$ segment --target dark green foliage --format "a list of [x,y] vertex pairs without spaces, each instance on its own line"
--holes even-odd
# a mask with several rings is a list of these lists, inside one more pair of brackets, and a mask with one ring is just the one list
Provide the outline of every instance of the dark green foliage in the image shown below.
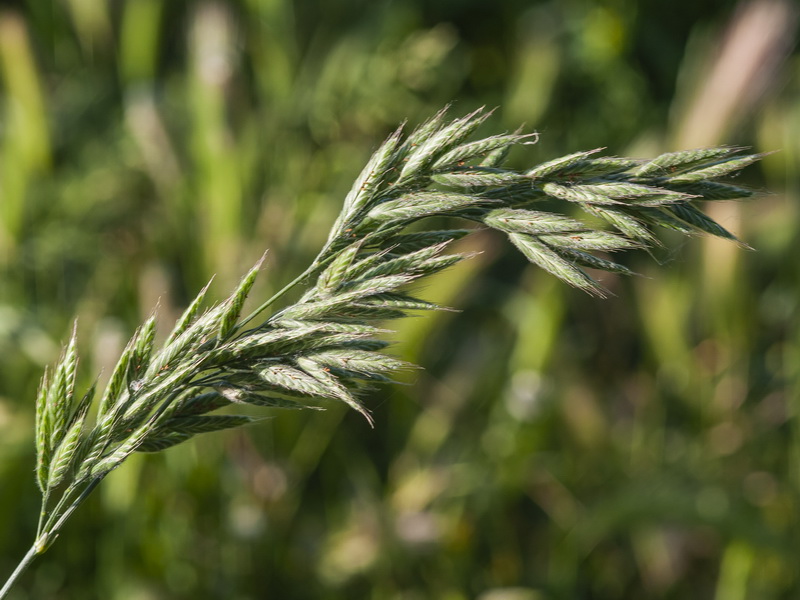
[[[111,451],[107,428],[131,423],[133,407],[159,411],[161,391],[184,378],[173,366],[200,348],[227,364],[224,380],[204,380],[174,395],[170,409],[183,416],[268,416],[255,425],[208,435],[173,434],[139,441],[140,451],[177,445],[161,456],[140,455],[107,478],[14,591],[19,597],[156,597],[201,600],[233,595],[295,599],[538,596],[549,598],[792,598],[800,585],[794,565],[798,498],[792,401],[798,389],[796,307],[798,105],[795,69],[737,67],[736,76],[714,77],[712,68],[739,51],[757,57],[728,23],[764,23],[747,2],[654,4],[513,2],[489,11],[480,3],[183,2],[46,3],[24,0],[0,12],[0,469],[3,573],[23,554],[38,516],[38,493],[31,477],[36,384],[45,364],[56,364],[77,313],[79,367],[60,445],[46,435],[48,474],[70,450],[70,424],[96,373],[107,417],[97,429],[93,407],[59,488]],[[387,356],[386,339],[400,340],[388,353],[425,370],[368,373],[324,363],[375,418],[374,431],[340,401],[270,393],[236,370],[252,350],[214,342],[224,323],[206,311],[220,302],[267,247],[271,253],[250,294],[256,305],[303,271],[313,259],[351,186],[354,209],[334,232],[349,234],[373,193],[400,174],[399,147],[412,148],[395,125],[407,118],[406,133],[451,100],[456,115],[482,105],[499,107],[478,132],[430,162],[431,176],[405,182],[401,194],[432,190],[517,199],[504,209],[548,213],[582,224],[574,232],[618,233],[652,250],[625,254],[565,247],[573,231],[525,232],[575,269],[600,265],[586,272],[610,297],[602,302],[573,291],[525,259],[500,233],[479,222],[499,205],[470,208],[469,222],[445,218],[374,229],[352,263],[361,272],[457,236],[422,231],[477,227],[479,234],[452,244],[434,262],[480,254],[422,282],[331,307],[310,324],[272,314],[317,286],[317,273],[307,274],[262,316],[271,318],[263,351],[294,357],[340,351],[325,335],[353,333],[350,349]],[[632,210],[628,202],[566,203],[545,194],[543,185],[617,185],[623,181],[711,199],[736,199],[758,190],[756,202],[709,204],[692,199]],[[763,150],[782,149],[730,182],[702,181],[734,148],[701,157],[694,172],[663,159],[643,183],[629,178],[648,161],[600,154],[652,157],[666,150],[723,143]],[[159,305],[158,325],[146,372],[135,345],[115,371],[125,340]],[[581,148],[607,147],[534,182],[511,175]],[[793,18],[786,16],[752,39],[780,46]],[[727,230],[758,250],[744,253],[735,243],[682,236],[703,231],[725,238]],[[171,324],[214,273],[216,281],[169,336]],[[459,309],[398,319],[423,303]],[[355,238],[340,236],[324,260],[331,259]],[[389,135],[383,160],[368,155]],[[777,66],[790,42],[762,64]],[[645,276],[618,278],[617,266]],[[277,407],[327,408],[323,413]]]

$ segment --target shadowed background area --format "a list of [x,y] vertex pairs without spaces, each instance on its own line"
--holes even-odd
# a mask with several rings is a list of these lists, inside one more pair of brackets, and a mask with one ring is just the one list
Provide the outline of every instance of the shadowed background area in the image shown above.
[[255,305],[301,272],[323,244],[343,198],[369,155],[399,122],[420,123],[449,102],[455,117],[483,105],[499,107],[482,132],[488,135],[519,127],[540,131],[540,142],[511,156],[513,166],[532,165],[567,153],[604,146],[611,155],[653,156],[664,151],[724,143],[775,151],[736,181],[766,191],[757,199],[714,206],[712,216],[757,251],[719,240],[688,240],[664,232],[665,247],[621,258],[643,277],[601,277],[614,296],[602,301],[565,287],[512,252],[502,238],[483,231],[460,242],[460,250],[483,253],[428,282],[422,296],[460,309],[398,322],[394,354],[426,367],[401,386],[384,386],[364,400],[377,421],[373,431],[359,415],[334,404],[325,412],[264,410],[271,418],[243,430],[201,436],[162,454],[134,456],[105,481],[11,595],[14,599],[107,598],[112,600],[213,599],[528,600],[650,598],[782,599],[800,595],[796,564],[800,534],[800,325],[797,320],[800,274],[800,85],[796,5],[789,0],[633,2],[438,0],[372,1],[16,0],[0,11],[0,577],[9,573],[33,540],[40,501],[34,480],[33,402],[43,367],[55,360],[77,314],[83,386],[112,367],[133,329],[160,303],[161,334],[214,273],[213,296],[221,299],[267,247],[271,252],[252,296]]

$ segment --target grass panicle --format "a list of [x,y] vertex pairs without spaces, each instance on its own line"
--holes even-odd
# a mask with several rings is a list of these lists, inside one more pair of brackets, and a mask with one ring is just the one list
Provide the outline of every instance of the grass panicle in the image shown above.
[[[630,270],[608,258],[609,253],[656,244],[653,227],[668,227],[688,234],[703,233],[734,240],[734,236],[699,210],[698,201],[750,196],[750,190],[719,181],[762,157],[730,147],[674,152],[649,160],[596,156],[602,149],[577,152],[521,171],[502,166],[510,148],[536,143],[536,134],[513,133],[468,140],[492,112],[481,109],[449,122],[444,111],[405,137],[399,128],[377,150],[352,186],[324,247],[305,272],[243,319],[241,313],[265,258],[260,259],[226,300],[204,310],[208,286],[202,289],[161,345],[156,349],[156,312],[138,329],[122,353],[98,401],[94,422],[89,420],[95,387],[77,400],[75,390],[78,360],[75,328],[56,366],[45,371],[36,399],[36,480],[44,497],[36,543],[0,593],[0,599],[36,555],[44,551],[69,516],[105,476],[135,452],[158,452],[202,434],[252,424],[254,416],[218,411],[235,407],[321,408],[328,402],[342,402],[372,420],[357,396],[369,383],[390,381],[393,373],[414,367],[386,353],[383,322],[417,312],[444,308],[415,297],[411,285],[470,256],[450,251],[451,244],[478,227],[492,228],[507,236],[526,259],[570,285],[601,297],[606,291],[584,269],[630,274]],[[472,227],[425,230],[428,217],[449,217]],[[276,309],[274,304],[301,283],[308,286],[295,302]],[[592,218],[585,222],[576,216],[583,212]]]

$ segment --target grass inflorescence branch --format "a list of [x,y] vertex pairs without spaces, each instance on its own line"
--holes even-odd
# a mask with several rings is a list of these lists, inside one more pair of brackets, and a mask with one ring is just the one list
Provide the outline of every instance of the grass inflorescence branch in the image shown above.
[[[155,313],[138,329],[122,353],[98,402],[94,422],[88,420],[95,397],[95,387],[80,395],[75,389],[78,361],[75,330],[55,367],[45,372],[36,401],[36,479],[42,494],[42,510],[35,544],[0,591],[1,599],[37,554],[45,551],[66,519],[103,478],[134,452],[157,452],[201,434],[249,424],[255,417],[215,412],[232,405],[319,409],[326,401],[341,401],[372,420],[358,398],[361,389],[391,379],[391,373],[415,367],[386,353],[383,323],[415,311],[443,308],[413,296],[408,285],[451,266],[468,256],[447,251],[451,243],[472,231],[468,228],[406,231],[409,226],[433,216],[455,217],[465,223],[501,231],[528,260],[565,282],[600,297],[605,290],[584,268],[630,274],[629,269],[610,258],[612,252],[657,244],[652,228],[659,225],[688,234],[703,233],[734,240],[734,236],[699,210],[699,201],[737,198],[750,195],[750,190],[719,181],[762,157],[728,147],[673,152],[648,160],[598,156],[600,149],[574,153],[521,171],[502,166],[512,147],[536,143],[537,134],[508,133],[471,141],[470,137],[492,112],[480,110],[451,121],[443,111],[407,136],[400,127],[375,152],[353,186],[322,250],[305,272],[245,318],[240,314],[264,259],[258,262],[225,301],[203,310],[208,285],[189,306],[161,347],[155,348]],[[279,309],[274,305],[286,292],[302,283],[309,285],[299,300]]]

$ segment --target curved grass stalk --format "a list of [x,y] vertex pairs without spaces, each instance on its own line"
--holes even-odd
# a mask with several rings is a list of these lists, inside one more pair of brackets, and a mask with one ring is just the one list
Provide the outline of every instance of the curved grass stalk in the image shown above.
[[[733,236],[698,209],[697,202],[750,196],[750,190],[719,181],[762,157],[727,147],[676,152],[648,160],[596,156],[599,150],[579,152],[518,171],[502,166],[510,148],[533,143],[532,134],[506,133],[472,141],[468,139],[490,113],[480,110],[448,123],[444,110],[405,138],[400,128],[375,152],[349,192],[324,248],[308,268],[245,318],[240,314],[263,261],[258,261],[226,300],[203,311],[207,285],[189,306],[159,350],[154,347],[155,314],[138,329],[123,352],[100,399],[95,401],[94,385],[81,397],[75,391],[78,360],[75,331],[56,366],[44,375],[36,400],[37,481],[43,497],[37,539],[0,591],[1,600],[40,553],[48,548],[65,522],[109,472],[121,465],[132,452],[158,452],[200,434],[249,424],[255,417],[217,412],[233,405],[315,409],[331,401],[343,402],[371,420],[369,412],[358,400],[358,392],[367,385],[390,380],[391,372],[414,367],[383,352],[388,343],[375,337],[386,330],[378,326],[414,311],[441,308],[410,295],[407,285],[449,267],[468,256],[446,252],[450,243],[470,232],[464,229],[406,231],[409,225],[437,216],[453,217],[500,231],[531,262],[569,284],[600,297],[606,291],[584,268],[627,274],[631,270],[612,260],[611,253],[657,243],[652,230],[659,225],[688,234],[703,233],[734,240]],[[314,278],[313,283],[297,301],[274,311],[274,305],[301,282]],[[89,407],[98,405],[93,424],[88,423]],[[562,207],[561,213],[541,209],[556,203]],[[590,216],[589,222],[575,218],[576,211]]]

